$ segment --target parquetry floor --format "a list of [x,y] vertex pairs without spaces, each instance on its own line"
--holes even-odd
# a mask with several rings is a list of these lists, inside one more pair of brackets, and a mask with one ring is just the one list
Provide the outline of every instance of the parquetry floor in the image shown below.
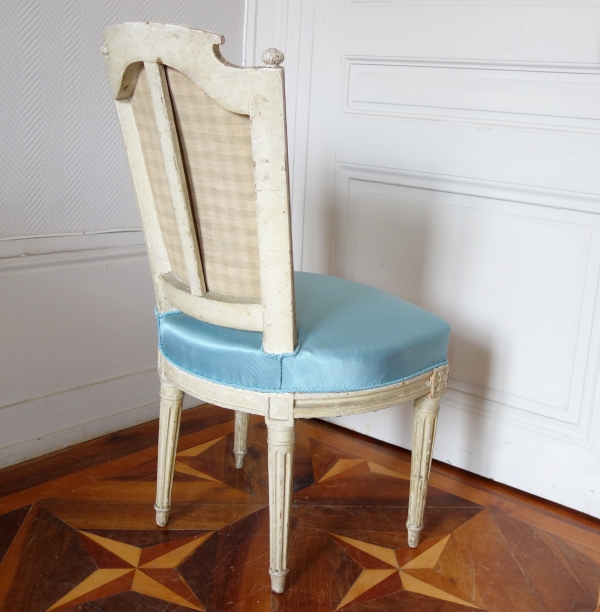
[[[155,445],[91,465],[71,466],[65,474],[48,481],[33,477],[33,486],[11,482],[4,488],[0,471],[0,611],[5,612],[83,611],[88,612],[152,611],[169,612],[204,610],[208,612],[242,611],[456,612],[474,609],[495,612],[600,612],[600,524],[588,519],[581,524],[559,514],[451,477],[435,469],[427,497],[426,524],[420,546],[413,551],[405,545],[409,466],[407,453],[370,442],[323,423],[297,422],[295,488],[291,536],[291,570],[285,595],[271,595],[269,587],[266,430],[260,419],[252,419],[245,469],[237,472],[233,464],[233,413],[209,407],[196,409],[199,430],[182,435],[176,467],[174,504],[168,529],[154,525]],[[36,471],[43,470],[43,463],[36,462]]]

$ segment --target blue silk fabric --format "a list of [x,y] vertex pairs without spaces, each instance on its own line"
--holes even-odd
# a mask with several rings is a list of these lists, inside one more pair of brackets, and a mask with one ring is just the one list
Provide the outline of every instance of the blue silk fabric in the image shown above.
[[299,345],[293,354],[273,355],[262,351],[262,333],[238,330],[206,323],[180,312],[170,312],[158,316],[159,347],[164,357],[178,367],[198,377],[232,387],[265,392],[285,392],[318,393],[355,391],[376,388],[400,382],[447,363],[447,349],[450,327],[444,320],[416,306],[380,290],[354,282],[330,276],[301,272],[295,272],[296,319]]

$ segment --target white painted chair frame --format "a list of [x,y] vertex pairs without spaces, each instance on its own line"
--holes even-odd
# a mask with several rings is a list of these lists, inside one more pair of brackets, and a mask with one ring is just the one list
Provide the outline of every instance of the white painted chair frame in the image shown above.
[[[160,24],[128,23],[105,30],[103,50],[110,89],[115,100],[131,168],[148,251],[159,313],[176,308],[201,320],[219,325],[263,332],[263,349],[270,353],[292,353],[296,345],[285,114],[283,55],[274,49],[262,54],[267,67],[240,68],[227,63],[217,49],[224,39],[217,34],[184,27]],[[273,592],[283,592],[288,571],[288,538],[291,506],[294,441],[294,419],[359,414],[414,400],[414,431],[407,530],[409,546],[416,547],[420,538],[440,397],[446,389],[448,366],[440,367],[398,384],[363,391],[338,393],[265,393],[241,390],[194,377],[158,355],[161,395],[156,514],[157,525],[165,526],[168,520],[183,393],[235,411],[235,465],[242,469],[247,443],[249,414],[263,415],[268,429],[269,510],[270,514],[270,570]],[[255,185],[262,303],[221,301],[206,291],[199,246],[195,235],[183,164],[163,66],[180,71],[225,109],[250,116]],[[165,165],[190,284],[179,281],[172,272],[159,223],[131,101],[142,64],[146,72]]]

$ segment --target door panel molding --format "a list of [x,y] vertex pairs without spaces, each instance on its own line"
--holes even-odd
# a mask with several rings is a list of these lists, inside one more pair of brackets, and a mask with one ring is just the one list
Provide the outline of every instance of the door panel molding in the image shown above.
[[520,129],[540,129],[598,136],[600,129],[600,64],[532,62],[429,58],[359,56],[343,56],[343,112],[386,117],[399,117],[426,120],[445,120],[474,123]]
[[545,6],[597,6],[597,0],[486,0],[346,0],[346,6],[351,8],[360,7],[366,7],[370,8],[379,7],[384,7],[388,8],[396,6],[455,6],[459,5],[476,7],[481,6],[534,6],[538,5]]
[[285,59],[283,65],[285,72],[287,127],[293,243],[295,269],[301,269],[304,225],[306,171],[308,151],[308,131],[313,61],[312,53],[315,10],[315,0],[299,0],[292,2],[285,0],[247,0],[247,18],[245,37],[245,56],[247,65],[262,65],[261,56],[262,51],[270,47],[276,47],[284,53]]
[[[393,246],[381,247],[368,239],[369,223],[377,223],[377,205],[385,207],[378,218],[387,219],[387,230],[374,225],[380,243],[392,245],[391,234],[396,231],[393,219],[395,207],[404,207],[398,218],[410,224],[412,218],[417,229],[397,238],[407,248],[420,244],[414,234],[422,230],[425,243],[428,231],[445,246],[452,245],[452,238],[444,237],[446,221],[457,215],[468,227],[463,228],[465,237],[480,233],[478,240],[494,240],[509,252],[513,240],[516,253],[540,253],[551,239],[557,241],[554,260],[550,254],[548,272],[539,256],[526,270],[515,271],[515,278],[538,278],[540,285],[529,294],[519,289],[519,279],[507,293],[506,317],[495,312],[486,324],[485,297],[478,303],[477,288],[493,293],[499,287],[479,275],[472,276],[472,287],[461,286],[470,276],[444,281],[439,259],[426,243],[420,263],[413,263],[419,270],[412,276],[399,268],[401,296],[416,302],[448,319],[455,329],[457,347],[455,351],[466,363],[454,368],[445,402],[458,408],[588,448],[592,442],[595,397],[600,359],[600,327],[598,317],[597,287],[600,268],[600,196],[403,170],[337,163],[333,245],[330,272],[393,291],[394,270],[387,270],[377,277],[378,255],[370,253],[378,248],[384,249],[381,265],[394,260]],[[513,338],[520,323],[510,320],[511,307],[519,300],[531,300],[531,309],[544,313],[545,299],[560,299],[562,286],[567,288],[568,305],[553,306],[557,313],[547,317],[562,326],[548,332],[548,337],[539,329],[522,331],[525,337]],[[530,369],[531,378],[538,386],[533,390],[519,391],[523,376],[514,374],[515,366],[489,365],[497,384],[491,386],[457,378],[481,350],[483,360],[488,349],[491,360],[501,361],[504,353],[515,363]],[[527,360],[528,342],[539,345],[546,343],[557,352],[542,363]],[[489,330],[490,349],[478,345],[478,338],[468,338],[468,329]],[[483,246],[479,252],[475,241],[475,249],[457,269],[467,270],[473,265],[469,258],[485,257],[491,247]],[[485,231],[495,227],[513,228],[515,233],[506,237],[488,236]],[[496,345],[503,337],[493,327],[506,327],[507,343],[515,343],[509,352]],[[462,324],[460,317],[468,311],[485,313],[478,319]],[[411,279],[420,281],[422,296],[405,288],[411,284]],[[492,370],[500,371],[506,369],[506,384],[514,388],[509,390]],[[493,273],[496,260],[477,264]],[[552,264],[559,255],[567,261],[560,270]],[[556,379],[563,371],[565,376],[560,385]],[[365,265],[365,254],[373,260]],[[518,238],[525,235],[531,243]],[[437,290],[435,284],[447,283]],[[523,355],[517,354],[520,343]]]

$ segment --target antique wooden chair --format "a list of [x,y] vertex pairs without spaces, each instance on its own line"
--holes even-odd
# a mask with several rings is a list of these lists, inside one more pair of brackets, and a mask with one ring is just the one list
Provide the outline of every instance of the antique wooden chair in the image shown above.
[[105,30],[103,50],[110,89],[115,100],[133,177],[155,287],[159,333],[160,417],[156,518],[158,525],[167,525],[183,393],[235,410],[235,465],[242,469],[246,450],[249,413],[264,416],[268,430],[270,538],[270,571],[273,591],[283,593],[287,571],[295,419],[354,414],[377,410],[409,400],[415,400],[412,461],[407,529],[409,546],[416,547],[420,537],[440,396],[446,390],[449,326],[436,316],[381,291],[343,279],[293,271],[292,262],[284,90],[283,55],[273,48],[263,53],[264,67],[241,68],[230,64],[219,54],[223,36],[191,28],[149,23],[125,23]]

